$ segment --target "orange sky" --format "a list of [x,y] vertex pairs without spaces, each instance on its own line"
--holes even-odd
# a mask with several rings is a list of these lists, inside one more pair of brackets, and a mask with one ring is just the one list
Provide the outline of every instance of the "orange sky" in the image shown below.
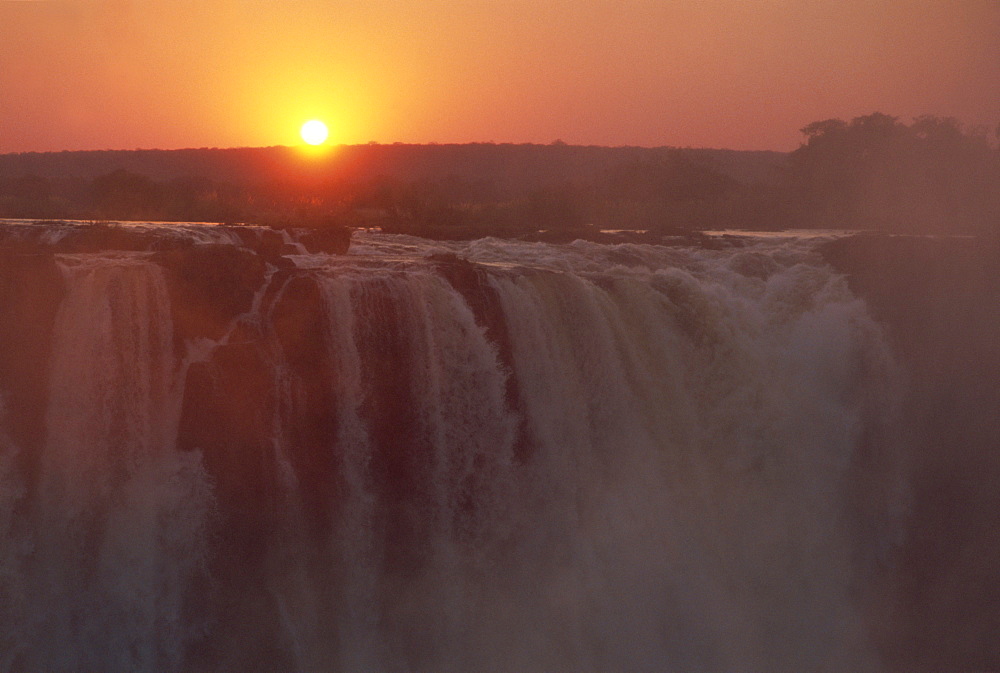
[[57,150],[255,146],[298,143],[298,125],[314,116],[330,123],[332,143],[395,142],[549,142],[558,138],[570,143],[698,146],[787,150],[798,146],[799,128],[814,120],[882,112],[908,119],[926,113],[949,115],[994,129],[1000,121],[1000,1],[989,0],[0,0],[0,152]]

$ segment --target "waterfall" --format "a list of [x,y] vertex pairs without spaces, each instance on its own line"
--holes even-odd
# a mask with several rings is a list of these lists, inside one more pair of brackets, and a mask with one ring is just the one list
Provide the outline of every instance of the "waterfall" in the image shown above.
[[15,670],[77,671],[82,670],[163,671],[179,666],[187,639],[200,625],[181,612],[182,596],[198,573],[207,543],[206,524],[211,507],[210,486],[195,456],[181,456],[172,448],[179,408],[173,384],[172,332],[165,282],[157,266],[126,258],[66,259],[63,267],[69,291],[57,314],[49,382],[50,400],[46,415],[47,439],[39,457],[39,477],[32,509],[23,577],[26,612],[16,617],[29,642]]
[[[540,440],[535,478],[541,485],[531,510],[549,515],[531,531],[563,556],[545,587],[571,586],[569,613],[544,616],[536,626],[541,633],[555,625],[574,624],[579,642],[593,649],[565,651],[561,661],[579,659],[564,670],[731,670],[749,665],[767,670],[868,670],[874,665],[851,600],[852,555],[840,482],[847,478],[862,419],[860,369],[883,358],[878,332],[861,307],[826,271],[800,266],[782,270],[739,295],[721,279],[698,278],[674,268],[640,279],[594,279],[546,274],[498,279],[506,315],[512,316],[516,369],[524,391],[529,420]],[[556,563],[542,556],[531,563],[541,570]]]
[[301,671],[583,671],[882,670],[864,610],[863,587],[881,548],[891,547],[903,496],[890,496],[859,526],[854,484],[866,438],[892,415],[896,365],[882,330],[844,281],[803,242],[769,241],[722,251],[630,245],[536,245],[490,240],[446,245],[370,233],[346,256],[300,253],[256,276],[245,303],[211,319],[212,294],[183,288],[202,280],[174,273],[171,258],[141,253],[58,255],[66,290],[53,317],[43,441],[19,447],[6,429],[5,390],[0,391],[0,671],[296,670]]

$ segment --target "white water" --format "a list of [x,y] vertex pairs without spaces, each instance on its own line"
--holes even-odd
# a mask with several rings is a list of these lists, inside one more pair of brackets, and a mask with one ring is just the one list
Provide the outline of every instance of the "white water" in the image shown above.
[[[290,659],[301,671],[879,671],[856,590],[869,569],[859,565],[859,549],[892,541],[856,539],[848,485],[865,423],[889,411],[891,362],[880,331],[841,280],[811,254],[809,241],[774,240],[726,251],[623,246],[522,244],[490,240],[446,244],[369,233],[345,257],[297,256],[323,292],[338,438],[329,451],[338,473],[330,540],[312,539],[296,508],[298,482],[286,464],[284,520],[263,589],[274,598]],[[17,510],[26,489],[12,461],[17,450],[0,436],[0,565],[1,671],[171,671],[191,666],[188,649],[213,626],[183,608],[188,593],[202,581],[212,540],[212,482],[194,453],[174,449],[182,390],[163,273],[140,257],[78,257],[63,261],[71,289],[57,318],[48,426],[37,496],[27,514]],[[415,533],[410,567],[397,567],[384,513],[388,502],[377,477],[364,327],[377,317],[406,336],[400,357],[411,365],[396,384],[412,405],[423,491],[401,510]],[[513,371],[509,371],[470,307],[423,257],[437,250],[480,261],[509,329]],[[528,458],[518,459],[514,444],[522,422],[532,442]],[[509,375],[518,383],[521,408],[512,408],[504,394]],[[279,430],[273,441],[279,465],[291,449]],[[276,353],[272,364],[279,389],[289,373]],[[894,512],[886,510],[883,528],[891,532]]]
[[181,455],[172,449],[179,408],[171,395],[173,384],[172,331],[165,284],[159,269],[137,258],[121,256],[109,258],[66,258],[63,267],[70,290],[57,316],[50,376],[50,405],[47,411],[48,438],[41,456],[38,490],[22,540],[13,540],[29,549],[21,556],[17,589],[23,610],[11,617],[21,634],[5,653],[17,670],[52,671],[110,670],[168,670],[180,665],[186,633],[200,626],[187,622],[181,610],[182,594],[199,568],[207,546],[205,525],[211,502],[209,487],[196,455]]

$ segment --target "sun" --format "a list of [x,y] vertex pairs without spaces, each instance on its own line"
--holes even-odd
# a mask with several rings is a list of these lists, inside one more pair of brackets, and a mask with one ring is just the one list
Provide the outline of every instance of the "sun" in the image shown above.
[[329,133],[327,126],[322,121],[316,120],[311,120],[304,123],[301,128],[300,134],[304,142],[310,145],[317,146],[322,144],[327,140]]

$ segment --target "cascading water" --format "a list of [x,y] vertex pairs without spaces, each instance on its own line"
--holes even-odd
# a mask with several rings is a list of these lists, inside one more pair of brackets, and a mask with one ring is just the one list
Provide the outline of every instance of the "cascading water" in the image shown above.
[[174,448],[179,404],[173,379],[172,330],[165,283],[159,268],[136,258],[79,257],[62,261],[69,291],[56,317],[46,418],[47,438],[38,459],[37,485],[20,532],[29,535],[17,579],[25,610],[12,616],[25,633],[25,642],[11,643],[18,670],[76,671],[83,670],[156,670],[181,664],[186,634],[200,627],[181,611],[184,590],[201,568],[207,542],[205,525],[211,502],[210,487],[195,455],[180,455]]
[[197,337],[180,333],[189,315],[162,257],[143,253],[58,256],[67,289],[54,320],[43,440],[35,447],[18,446],[0,423],[0,670],[7,671],[595,671],[881,670],[865,619],[863,586],[875,552],[893,543],[894,497],[866,516],[883,524],[859,527],[851,482],[864,440],[891,410],[893,366],[880,328],[837,275],[801,240],[764,241],[724,251],[583,243],[561,246],[495,241],[443,244],[365,233],[347,256],[300,254],[260,275],[254,301]]

